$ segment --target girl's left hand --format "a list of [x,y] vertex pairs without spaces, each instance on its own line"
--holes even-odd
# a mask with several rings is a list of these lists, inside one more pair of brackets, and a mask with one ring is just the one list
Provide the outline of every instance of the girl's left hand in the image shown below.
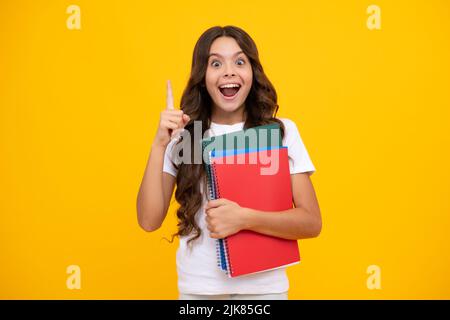
[[235,202],[229,200],[224,198],[208,201],[205,210],[207,227],[210,232],[210,237],[212,238],[221,239],[238,232],[244,228],[245,224],[245,216],[244,209]]

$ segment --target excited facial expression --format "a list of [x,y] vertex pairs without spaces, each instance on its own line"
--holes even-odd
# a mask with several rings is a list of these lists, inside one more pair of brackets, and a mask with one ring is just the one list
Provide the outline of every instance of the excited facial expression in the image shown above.
[[220,110],[214,110],[220,112],[233,113],[241,111],[245,108],[244,103],[251,88],[253,75],[252,68],[249,60],[233,37],[219,37],[212,43],[209,54],[208,65],[206,72],[206,87],[208,92],[212,99],[214,104],[213,108],[217,108]]

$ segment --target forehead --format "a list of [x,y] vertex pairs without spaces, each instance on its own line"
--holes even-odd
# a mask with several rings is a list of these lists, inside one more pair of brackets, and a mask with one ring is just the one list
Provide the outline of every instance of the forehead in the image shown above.
[[217,53],[225,57],[232,56],[237,52],[242,51],[240,47],[234,38],[230,37],[219,37],[213,41],[212,45],[211,45],[209,53],[211,54],[213,53]]

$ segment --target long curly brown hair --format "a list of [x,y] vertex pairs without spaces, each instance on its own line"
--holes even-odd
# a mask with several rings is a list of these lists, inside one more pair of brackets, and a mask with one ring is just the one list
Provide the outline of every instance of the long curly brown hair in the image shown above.
[[[253,82],[249,93],[245,101],[245,118],[244,129],[272,123],[279,123],[281,135],[284,138],[284,127],[282,122],[275,117],[278,109],[276,90],[265,74],[259,59],[258,51],[255,43],[245,31],[235,26],[216,26],[208,29],[199,38],[194,49],[190,77],[184,90],[180,104],[180,109],[190,117],[190,121],[185,127],[191,138],[191,160],[190,164],[185,163],[175,164],[178,169],[176,184],[175,198],[180,206],[177,211],[178,225],[178,232],[172,235],[171,243],[175,236],[187,236],[193,232],[193,236],[188,240],[188,244],[201,236],[201,230],[195,220],[196,213],[202,206],[203,196],[200,189],[200,183],[204,183],[203,188],[206,193],[206,172],[203,164],[194,164],[194,144],[200,145],[200,141],[194,138],[202,138],[194,136],[194,121],[202,121],[202,136],[210,127],[210,120],[212,108],[212,100],[206,88],[205,79],[210,48],[215,39],[219,37],[233,37],[241,49],[248,58],[251,64],[253,75]],[[182,139],[177,143],[184,143]],[[173,154],[172,159],[177,156]]]

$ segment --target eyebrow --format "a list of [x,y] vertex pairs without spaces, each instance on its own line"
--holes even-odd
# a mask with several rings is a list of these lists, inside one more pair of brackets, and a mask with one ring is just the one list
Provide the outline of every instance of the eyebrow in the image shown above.
[[[218,56],[222,58],[223,58],[223,56],[217,53],[210,53],[208,57],[208,58],[214,55]],[[243,53],[243,51],[240,51],[236,52],[233,56],[233,57],[238,55],[242,53]]]

